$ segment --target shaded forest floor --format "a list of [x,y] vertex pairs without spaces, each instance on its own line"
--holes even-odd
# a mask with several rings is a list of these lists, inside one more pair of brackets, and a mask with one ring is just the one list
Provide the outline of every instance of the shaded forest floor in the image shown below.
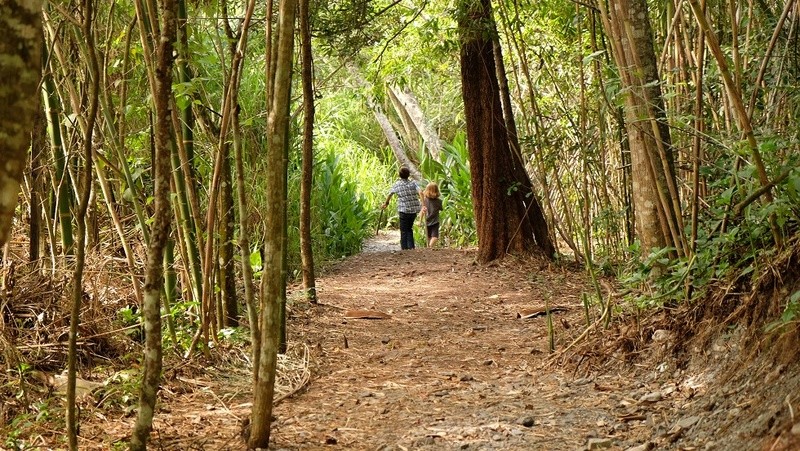
[[[476,265],[474,251],[445,249],[396,250],[397,236],[389,231],[367,244],[364,252],[334,265],[318,278],[319,305],[294,300],[289,303],[290,360],[306,354],[309,378],[300,377],[302,387],[275,407],[271,444],[273,449],[422,450],[506,450],[799,449],[800,425],[794,415],[800,407],[800,379],[796,362],[780,365],[749,359],[746,371],[727,371],[741,366],[735,330],[717,339],[705,349],[695,349],[694,358],[679,360],[669,350],[673,332],[643,328],[633,334],[623,323],[592,335],[579,346],[563,352],[584,331],[586,320],[581,295],[593,291],[583,271],[554,266],[544,261],[507,259],[500,264]],[[240,433],[251,408],[250,375],[245,351],[240,357],[214,363],[168,363],[153,435],[153,449],[245,450]],[[93,409],[103,395],[94,391],[94,399],[86,402],[81,428],[82,449],[122,448],[134,418],[128,411]],[[550,354],[546,316],[523,317],[547,306],[560,310],[552,315],[556,353]],[[60,430],[40,435],[39,445],[58,448]],[[353,318],[384,316],[380,319]]]

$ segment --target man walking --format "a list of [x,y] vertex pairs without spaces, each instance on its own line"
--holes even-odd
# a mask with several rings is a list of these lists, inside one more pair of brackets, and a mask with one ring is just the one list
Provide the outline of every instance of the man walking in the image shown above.
[[399,172],[400,180],[396,181],[390,189],[386,201],[382,206],[382,210],[388,207],[391,197],[396,194],[398,197],[397,207],[398,205],[399,222],[401,238],[401,250],[414,249],[414,245],[413,226],[415,219],[421,208],[420,199],[420,191],[419,187],[415,181],[409,179],[410,173],[408,168],[402,167]]

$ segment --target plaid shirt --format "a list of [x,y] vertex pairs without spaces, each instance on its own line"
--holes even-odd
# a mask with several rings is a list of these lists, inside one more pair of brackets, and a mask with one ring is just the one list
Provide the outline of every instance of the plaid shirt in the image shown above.
[[419,189],[420,189],[415,181],[408,179],[400,179],[392,186],[389,192],[398,195],[398,212],[416,214],[421,210],[421,207],[419,197]]

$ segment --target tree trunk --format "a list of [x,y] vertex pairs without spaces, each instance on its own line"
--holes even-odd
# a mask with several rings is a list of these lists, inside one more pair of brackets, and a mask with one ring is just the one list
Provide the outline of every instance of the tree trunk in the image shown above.
[[401,88],[396,86],[394,89],[390,88],[394,95],[404,108],[424,142],[429,151],[431,156],[435,161],[439,161],[443,144],[438,134],[426,118],[415,96],[408,87]]
[[[198,226],[201,222],[198,208],[191,208],[190,199],[196,199],[195,187],[197,178],[194,163],[194,140],[195,118],[192,107],[193,101],[179,110],[181,120],[177,121],[178,112],[173,112],[173,128],[180,131],[178,145],[172,149],[172,164],[173,176],[179,208],[177,217],[182,234],[187,256],[188,266],[185,270],[189,272],[188,280],[194,299],[198,303],[202,302],[202,262],[199,250],[203,247],[203,240],[198,238]],[[191,83],[193,78],[189,63],[190,54],[188,41],[189,33],[189,26],[187,22],[186,0],[177,0],[178,5],[177,20],[178,25],[177,32],[177,74],[180,83]],[[181,163],[181,155],[185,156],[185,163]]]
[[393,87],[387,85],[387,92],[388,98],[399,118],[403,128],[398,128],[401,135],[408,148],[416,150],[420,148],[420,136],[410,116],[397,96]]
[[[231,147],[227,137],[221,137],[219,150],[221,154],[221,180],[220,192],[218,230],[218,284],[220,288],[217,310],[218,328],[231,327],[237,327],[239,323],[238,308],[235,277],[233,239],[235,218],[231,166]],[[222,1],[221,4],[225,33],[228,38],[228,45],[232,61],[237,61],[236,53],[238,45],[238,38],[233,35],[227,1]],[[230,92],[229,121],[231,125],[237,115],[238,107],[238,98],[233,96],[238,94],[238,80],[230,79],[227,86]],[[231,70],[231,76],[237,76],[241,70]]]
[[[486,262],[502,257],[507,254],[523,254],[531,252],[537,247],[551,258],[554,249],[547,233],[546,223],[531,188],[531,184],[526,172],[516,160],[510,148],[501,103],[491,36],[493,28],[490,0],[475,1],[462,0],[458,18],[461,43],[461,72],[470,159],[472,194],[479,244],[478,261]],[[545,232],[542,236],[535,232],[535,223]],[[484,28],[477,28],[482,23]]]
[[309,0],[299,0],[301,44],[302,84],[304,116],[302,158],[302,174],[300,191],[300,222],[299,229],[303,288],[307,297],[312,303],[317,301],[315,282],[315,274],[311,230],[311,195],[313,187],[313,169],[314,155],[313,134],[315,114],[315,105],[313,79],[313,66],[311,37],[309,19]]
[[36,112],[34,129],[32,135],[31,156],[29,169],[30,189],[29,222],[30,227],[29,234],[29,262],[36,264],[40,258],[41,254],[42,208],[42,201],[44,198],[44,174],[43,159],[47,145],[46,128],[46,119],[43,108],[39,107]]
[[237,327],[239,323],[238,302],[236,292],[236,284],[234,266],[234,259],[233,238],[235,217],[234,209],[232,179],[230,159],[230,145],[226,142],[223,147],[225,153],[223,161],[222,174],[223,180],[219,207],[220,211],[220,220],[218,221],[219,235],[219,283],[221,291],[222,315],[219,320],[224,327]]
[[293,52],[296,0],[281,0],[279,8],[279,23],[276,44],[275,77],[268,127],[269,138],[267,150],[267,172],[266,176],[267,194],[265,215],[266,221],[265,243],[266,257],[262,279],[261,315],[260,319],[261,331],[260,355],[255,385],[250,437],[247,444],[252,448],[268,448],[269,441],[279,340],[280,309],[285,291],[285,275],[283,271],[283,260],[286,252],[284,238],[286,223],[287,191],[286,180],[287,162],[285,156],[285,147],[288,136],[288,112]]
[[72,278],[70,326],[68,340],[68,356],[67,360],[68,372],[66,395],[67,411],[66,427],[70,450],[74,451],[78,449],[77,413],[76,396],[77,342],[83,293],[83,277],[86,248],[87,216],[93,184],[93,135],[98,113],[100,72],[95,45],[93,21],[94,17],[94,0],[84,0],[82,8],[84,19],[81,28],[86,44],[86,54],[88,67],[85,76],[89,83],[89,91],[87,95],[89,103],[86,114],[83,141],[84,166],[81,174],[80,197],[75,217],[77,225],[77,237],[75,265]]
[[0,4],[0,57],[4,61],[0,66],[0,103],[3,107],[0,117],[0,152],[0,211],[0,248],[4,245],[9,238],[21,183],[26,165],[26,156],[30,143],[33,119],[39,104],[36,91],[41,77],[41,51],[42,47],[41,0],[9,0]]
[[[260,333],[258,325],[258,317],[255,299],[255,289],[253,269],[250,260],[251,251],[249,233],[247,222],[249,213],[246,197],[244,170],[244,161],[242,139],[238,107],[233,118],[233,129],[236,175],[236,185],[237,207],[239,215],[239,247],[241,258],[245,301],[253,346],[253,362],[257,362],[255,353],[258,348],[255,344],[260,342]],[[238,98],[238,86],[234,86],[235,91],[233,94],[234,98]]]
[[674,170],[670,134],[665,115],[646,2],[642,0],[614,0],[607,9],[600,3],[605,28],[612,44],[613,54],[620,72],[623,86],[627,91],[624,99],[626,124],[631,156],[633,190],[632,194],[635,207],[637,235],[641,241],[644,255],[654,249],[669,246],[675,247],[680,255],[685,255],[685,245],[679,200]]
[[154,212],[147,252],[147,261],[145,272],[143,318],[145,333],[145,344],[142,380],[138,415],[132,434],[130,445],[131,450],[144,450],[150,434],[162,370],[161,296],[164,286],[163,257],[169,237],[172,216],[170,202],[171,153],[170,142],[172,132],[171,123],[170,98],[172,93],[173,45],[177,37],[176,8],[175,0],[161,0],[159,4],[161,29],[155,69],[151,76],[151,89],[155,110],[155,123],[154,194],[155,199]]
[[[416,166],[409,158],[389,119],[372,95],[366,94],[366,101],[368,106],[372,111],[387,140],[387,141],[395,156],[400,167],[406,166],[410,170],[412,179],[419,181],[423,178]],[[363,76],[357,66],[352,62],[347,61],[346,65],[350,73],[367,93],[372,92],[372,86]]]

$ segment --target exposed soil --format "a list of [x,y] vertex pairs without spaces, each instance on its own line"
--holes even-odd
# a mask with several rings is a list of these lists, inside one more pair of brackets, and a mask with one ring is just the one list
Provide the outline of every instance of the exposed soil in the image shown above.
[[[800,406],[800,383],[796,363],[773,365],[746,357],[753,371],[730,371],[742,363],[735,328],[705,349],[696,349],[693,362],[679,364],[670,351],[674,333],[658,329],[632,346],[625,328],[599,329],[577,348],[567,348],[585,330],[586,318],[581,295],[593,291],[584,272],[555,266],[545,261],[507,259],[500,264],[478,265],[472,250],[430,249],[399,251],[397,233],[385,232],[365,246],[365,252],[334,265],[318,278],[319,305],[295,300],[289,303],[289,331],[292,350],[287,358],[301,368],[285,383],[292,388],[274,410],[272,449],[422,450],[469,450],[686,449],[800,449],[800,431],[795,414]],[[168,365],[153,437],[153,449],[243,450],[242,422],[251,412],[250,372],[245,351],[240,357],[203,368],[197,363]],[[86,408],[81,428],[82,449],[107,449],[128,436],[133,419],[129,412],[108,413],[92,407],[102,395],[96,392]],[[519,318],[548,307],[558,311],[552,314],[555,354],[549,352],[547,315]],[[44,447],[61,447],[56,431],[30,440]],[[593,320],[600,316],[596,305],[589,311]],[[385,316],[381,319],[357,319],[350,316]],[[301,364],[304,352],[310,363]]]

